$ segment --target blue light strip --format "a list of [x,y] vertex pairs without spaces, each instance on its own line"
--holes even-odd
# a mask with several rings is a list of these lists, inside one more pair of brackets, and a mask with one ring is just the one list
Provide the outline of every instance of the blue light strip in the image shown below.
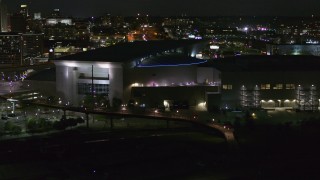
[[202,64],[207,62],[207,60],[206,60],[202,62],[193,63],[185,64],[181,64],[167,65],[141,65],[141,64],[135,67],[142,67],[140,68],[149,67],[175,67],[182,66],[195,65]]

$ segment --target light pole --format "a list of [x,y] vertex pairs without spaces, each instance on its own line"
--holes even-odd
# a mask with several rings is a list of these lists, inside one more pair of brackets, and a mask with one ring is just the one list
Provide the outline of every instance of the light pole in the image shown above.
[[12,109],[11,114],[15,114],[15,108],[16,102],[19,100],[11,99],[6,100],[9,101],[11,104],[12,102]]

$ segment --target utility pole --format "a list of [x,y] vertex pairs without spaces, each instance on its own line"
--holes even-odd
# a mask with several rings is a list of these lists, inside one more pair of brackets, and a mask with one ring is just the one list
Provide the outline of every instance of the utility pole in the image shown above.
[[[92,111],[94,111],[95,102],[94,97],[94,79],[93,68],[93,64],[92,67],[92,76],[91,81],[92,79],[91,88],[92,102]],[[94,124],[94,114],[92,114],[93,122]]]
[[91,90],[92,102],[92,110],[94,110],[94,83],[93,70],[93,64],[92,66],[92,76],[91,80],[92,80],[91,86]]
[[22,32],[20,35],[20,66],[24,65],[23,64],[23,53],[24,41],[23,43],[24,40]]

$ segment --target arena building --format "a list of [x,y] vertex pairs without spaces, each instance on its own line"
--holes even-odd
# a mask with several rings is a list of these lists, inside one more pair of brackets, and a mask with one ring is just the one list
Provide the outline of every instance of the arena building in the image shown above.
[[320,56],[320,45],[318,44],[267,44],[266,49],[267,47],[267,55],[307,55]]
[[207,66],[211,66],[218,70],[219,70],[221,79],[221,100],[220,107],[228,109],[229,108],[252,108],[275,109],[289,109],[312,110],[318,110],[319,104],[319,91],[316,87],[320,87],[320,83],[318,79],[320,73],[319,69],[320,65],[320,58],[315,56],[242,56],[238,57],[230,58],[204,65]]
[[288,110],[318,110],[320,99],[318,89],[320,85],[319,77],[320,57],[312,56],[240,56],[221,59],[207,60],[195,58],[202,48],[208,45],[206,41],[191,41],[155,41],[126,43],[113,46],[67,56],[54,60],[56,66],[55,93],[74,105],[80,105],[85,95],[100,94],[105,96],[111,101],[116,98],[121,99],[123,103],[134,106],[147,107],[162,107],[167,110],[177,109],[181,108],[208,111],[224,109],[249,109],[253,108],[273,110],[277,109]]
[[[67,56],[54,60],[56,67],[56,89],[58,94],[63,94],[64,98],[75,105],[79,105],[84,96],[93,93],[106,95],[111,102],[115,98],[121,99],[123,102],[134,101],[145,106],[158,103],[158,100],[154,101],[150,98],[139,99],[132,94],[132,89],[141,87],[141,89],[155,87],[165,87],[190,86],[194,87],[206,83],[206,85],[215,84],[211,73],[209,78],[196,66],[208,61],[194,57],[207,45],[206,41],[182,41],[146,41],[120,44],[113,46]],[[145,95],[140,96],[145,98]]]

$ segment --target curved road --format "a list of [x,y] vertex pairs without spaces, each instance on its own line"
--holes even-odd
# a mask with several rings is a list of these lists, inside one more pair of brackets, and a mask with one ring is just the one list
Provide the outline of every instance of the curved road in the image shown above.
[[[101,110],[87,110],[83,108],[78,107],[62,106],[36,102],[32,102],[32,104],[40,106],[58,109],[60,109],[64,111],[69,111],[83,113],[88,115],[91,114],[97,114],[109,116],[111,118],[115,117],[126,118],[131,118],[129,117],[138,118],[159,119],[159,120],[176,121],[187,122],[211,128],[217,130],[223,134],[225,139],[228,143],[230,147],[235,148],[237,147],[237,142],[234,136],[234,134],[233,129],[226,128],[225,126],[218,124],[210,122],[211,123],[206,123],[193,118],[193,116],[173,115],[166,115],[159,113],[152,112],[142,113],[144,114],[138,113],[131,113],[120,111],[122,112],[108,112]],[[5,96],[0,96],[1,98],[5,99],[9,98]]]
[[54,105],[36,102],[32,103],[35,105],[53,108],[60,109],[64,111],[70,111],[82,113],[87,114],[97,114],[109,116],[111,118],[115,117],[128,118],[132,117],[137,118],[142,118],[155,119],[173,121],[178,121],[187,122],[207,127],[217,130],[223,134],[226,140],[230,146],[235,147],[238,145],[234,136],[234,130],[232,129],[227,128],[224,126],[219,124],[213,123],[207,123],[199,121],[198,121],[191,116],[192,117],[188,116],[178,115],[180,116],[174,115],[166,115],[159,113],[149,112],[141,114],[136,113],[120,112],[108,112],[101,110],[88,110],[81,108],[77,107],[73,107]]

